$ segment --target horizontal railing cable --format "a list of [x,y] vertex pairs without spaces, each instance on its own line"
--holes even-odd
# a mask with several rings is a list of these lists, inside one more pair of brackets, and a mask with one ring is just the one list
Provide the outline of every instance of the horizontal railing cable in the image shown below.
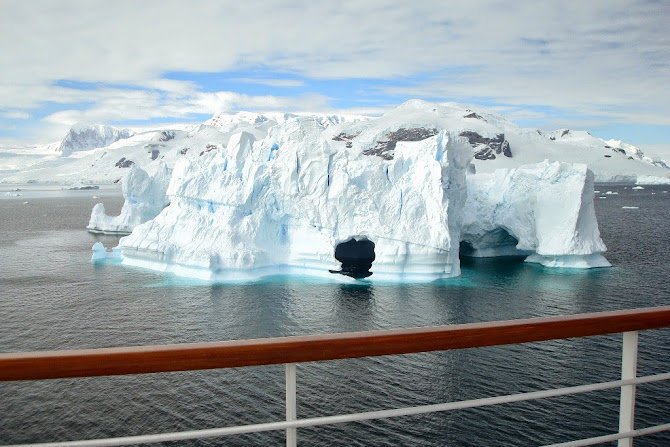
[[[670,380],[670,373],[665,373],[631,379],[603,382],[562,388],[452,402],[394,409],[300,419],[293,421],[284,421],[180,432],[100,439],[32,444],[22,444],[10,447],[102,447],[209,438],[240,434],[280,430],[354,422],[394,417],[398,417],[479,407],[570,395],[618,388],[628,385],[634,385]],[[636,430],[632,432],[612,435],[611,441],[631,436],[639,436],[647,433],[642,430]],[[667,429],[657,429],[664,425],[647,429],[656,429],[653,433]],[[593,444],[569,444],[565,446],[589,445]]]
[[670,431],[670,423],[645,428],[643,429],[638,429],[626,432],[589,438],[556,444],[546,445],[543,447],[579,447],[595,445],[627,438],[632,438],[649,435],[666,431]]

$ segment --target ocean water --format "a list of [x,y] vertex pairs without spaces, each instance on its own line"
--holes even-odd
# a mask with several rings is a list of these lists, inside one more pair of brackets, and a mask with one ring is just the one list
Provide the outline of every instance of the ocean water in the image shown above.
[[[622,185],[598,185],[602,193],[610,189],[619,195],[596,194],[595,201],[600,227],[613,268],[579,271],[549,269],[513,260],[465,259],[461,278],[430,284],[392,285],[347,285],[303,278],[278,277],[251,284],[223,285],[204,284],[144,270],[90,262],[92,243],[102,241],[107,247],[116,245],[118,238],[90,234],[84,230],[93,204],[102,201],[110,214],[119,211],[123,200],[115,194],[86,190],[0,199],[0,351],[7,352],[193,342],[425,326],[569,314],[670,304],[670,195],[662,185],[634,191]],[[284,419],[284,377],[282,365],[242,369],[78,379],[0,383],[0,444],[70,440],[200,429]],[[621,335],[615,335],[500,347],[303,364],[297,367],[298,417],[309,417],[452,401],[618,379],[620,364]],[[618,429],[618,390],[521,403],[298,430],[299,445],[408,446],[532,446],[612,433]],[[670,383],[638,386],[637,428],[670,422]],[[655,330],[640,333],[639,375],[670,371],[670,330]],[[282,431],[179,443],[171,445],[280,445],[285,441]],[[638,439],[635,446],[670,446],[669,432]]]

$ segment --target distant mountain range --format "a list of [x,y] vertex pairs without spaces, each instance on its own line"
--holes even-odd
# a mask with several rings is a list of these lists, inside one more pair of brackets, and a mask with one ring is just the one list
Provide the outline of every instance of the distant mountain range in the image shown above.
[[231,136],[242,131],[250,132],[257,140],[265,138],[274,126],[294,120],[312,119],[315,125],[328,130],[332,142],[340,142],[344,149],[391,158],[396,144],[401,141],[416,141],[434,135],[441,130],[447,130],[458,137],[467,139],[473,149],[473,164],[477,172],[491,172],[498,168],[509,168],[545,160],[585,163],[595,172],[597,182],[670,183],[670,168],[667,161],[646,156],[641,149],[621,141],[599,139],[584,131],[565,129],[548,132],[520,127],[497,114],[454,103],[438,104],[412,99],[375,121],[375,126],[383,126],[385,122],[404,123],[401,127],[388,127],[384,140],[368,141],[366,128],[369,117],[354,115],[340,115],[238,112],[233,114],[220,113],[201,124],[171,125],[169,129],[162,128],[136,132],[105,125],[74,125],[62,141],[36,147],[0,149],[0,183],[90,184],[119,182],[129,166],[136,164],[149,172],[154,171],[159,160],[172,167],[179,158],[191,158],[212,150],[224,150]]

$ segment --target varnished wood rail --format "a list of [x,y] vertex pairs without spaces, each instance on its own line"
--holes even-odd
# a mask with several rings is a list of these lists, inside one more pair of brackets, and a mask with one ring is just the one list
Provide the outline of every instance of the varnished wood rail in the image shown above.
[[147,346],[0,354],[0,381],[31,380],[165,372],[295,363],[470,348],[589,336],[670,327],[670,306],[618,311],[505,321],[418,328],[245,340],[204,343]]

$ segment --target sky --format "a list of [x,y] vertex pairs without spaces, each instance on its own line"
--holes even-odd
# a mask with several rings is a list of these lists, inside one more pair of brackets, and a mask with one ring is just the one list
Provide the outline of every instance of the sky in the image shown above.
[[599,137],[620,139],[640,146],[670,147],[670,5],[662,0],[488,1],[391,1],[365,0],[329,2],[283,0],[275,1],[70,1],[0,0],[0,144],[28,144],[60,140],[76,122],[105,123],[122,126],[147,126],[159,123],[204,121],[216,112],[265,111],[379,114],[413,97],[438,102],[460,102],[499,112],[522,126],[551,130],[561,128],[587,130]]

